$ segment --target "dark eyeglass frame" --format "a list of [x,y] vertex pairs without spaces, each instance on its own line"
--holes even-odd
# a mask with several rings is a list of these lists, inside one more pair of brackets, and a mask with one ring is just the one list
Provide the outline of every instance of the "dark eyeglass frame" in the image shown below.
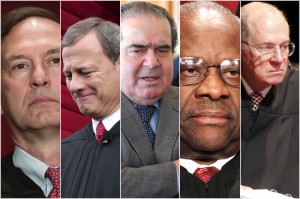
[[[261,56],[267,55],[272,53],[272,56],[274,56],[274,52],[276,47],[278,46],[276,45],[275,44],[271,51],[270,52],[264,53],[262,53],[262,49],[259,48],[262,48],[257,46],[259,45],[249,44],[248,42],[244,41],[241,42],[249,46],[253,47],[259,52]],[[281,47],[283,45],[279,46],[280,50],[282,56],[286,58],[291,56],[294,53],[296,46],[293,42],[289,42],[288,45],[292,47],[292,49],[293,50],[289,51],[288,55],[283,55],[283,50],[282,52]]]
[[[182,69],[182,65],[198,65],[200,60],[202,65],[203,63],[206,71],[203,73],[199,74],[198,80],[195,81],[191,83],[187,83],[183,84],[181,78],[180,79],[180,85],[184,86],[195,85],[200,83],[208,76],[209,72],[209,68],[213,67],[218,68],[218,74],[221,78],[223,82],[227,85],[231,87],[238,88],[240,88],[240,78],[239,79],[238,83],[236,85],[228,83],[221,73],[221,69],[222,65],[224,66],[225,62],[226,62],[230,61],[231,63],[236,62],[238,62],[237,65],[239,68],[238,73],[240,77],[240,74],[240,60],[238,59],[226,59],[222,61],[221,62],[220,64],[208,64],[205,60],[200,57],[181,57],[180,60],[180,74],[187,69]],[[190,61],[194,60],[198,60],[198,61],[191,63],[187,63],[188,59]]]

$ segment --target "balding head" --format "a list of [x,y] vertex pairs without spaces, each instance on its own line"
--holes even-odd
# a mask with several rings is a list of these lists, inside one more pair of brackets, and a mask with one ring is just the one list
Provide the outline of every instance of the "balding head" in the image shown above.
[[[260,28],[260,24],[269,25],[273,25],[269,23],[273,23],[282,24],[286,27],[288,27],[288,24],[286,19],[283,13],[274,6],[266,3],[258,2],[254,2],[247,4],[241,8],[241,21],[242,39],[243,41],[247,41],[251,33],[258,28]],[[260,22],[262,23],[257,23]]]
[[[220,45],[227,46],[234,48],[239,52],[240,44],[240,22],[239,18],[232,14],[229,10],[218,4],[213,2],[190,2],[192,3],[187,3],[181,6],[180,13],[180,18],[181,32],[180,36],[181,46],[181,52],[185,51],[186,49],[190,49],[193,51],[188,56],[196,56],[196,50],[190,48],[191,43],[195,45],[196,40],[202,48],[207,48],[206,50],[212,49],[210,50],[214,52],[212,54],[218,54],[218,50]],[[212,61],[216,62],[220,60],[214,59]],[[194,46],[199,49],[199,46]]]
[[195,2],[187,3],[181,6],[180,13],[181,21],[186,21],[184,20],[192,21],[190,22],[195,21],[192,19],[197,19],[197,21],[203,21],[207,22],[202,25],[206,25],[211,22],[216,23],[223,24],[223,21],[216,20],[216,19],[220,19],[222,20],[226,19],[234,25],[239,26],[239,18],[234,15],[227,9],[217,3],[211,2],[205,2],[198,1],[200,2]]
[[[270,86],[280,84],[283,80],[287,71],[288,62],[288,54],[285,49],[288,48],[290,40],[289,35],[289,26],[282,12],[275,7],[266,3],[254,2],[243,6],[241,10],[242,28],[242,70],[242,75],[244,79],[250,87],[253,90],[258,92]],[[269,52],[262,52],[262,48],[264,51],[269,50]],[[280,47],[281,51],[277,51],[278,47]]]

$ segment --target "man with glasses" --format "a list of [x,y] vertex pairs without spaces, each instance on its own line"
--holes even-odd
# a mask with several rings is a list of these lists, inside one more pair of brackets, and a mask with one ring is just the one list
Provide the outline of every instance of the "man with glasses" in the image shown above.
[[242,153],[241,178],[241,184],[256,189],[274,189],[278,192],[285,194],[290,194],[294,197],[299,197],[299,85],[299,72],[289,68],[289,61],[288,57],[294,53],[295,45],[290,40],[289,36],[290,32],[289,26],[282,12],[272,5],[258,2],[255,2],[244,5],[241,10],[242,18],[242,82],[243,84],[241,97],[242,137],[241,149]]
[[181,156],[180,163],[181,167],[180,172],[180,193],[181,197],[205,198],[213,198],[240,197],[239,183],[240,161],[240,124],[239,120],[240,104],[240,24],[239,19],[228,10],[216,3],[210,2],[194,2],[182,5],[180,22],[181,26],[180,39],[181,43],[180,54],[180,138],[181,136],[180,144]]

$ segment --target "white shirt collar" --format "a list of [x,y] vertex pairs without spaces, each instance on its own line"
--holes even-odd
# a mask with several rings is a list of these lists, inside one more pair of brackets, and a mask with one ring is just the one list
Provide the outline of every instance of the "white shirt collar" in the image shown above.
[[235,155],[234,155],[230,157],[225,159],[220,159],[213,163],[214,164],[207,165],[199,164],[194,161],[193,160],[180,158],[180,165],[185,168],[186,168],[189,173],[193,174],[196,169],[198,168],[211,167],[213,166],[220,170],[221,170],[224,165],[232,159]]
[[[120,107],[119,109],[114,112],[114,113],[107,117],[103,119],[102,118],[102,122],[104,126],[106,131],[109,131],[119,120],[120,122]],[[101,121],[99,120],[92,119],[92,124],[94,133],[96,134],[96,128],[98,124]]]
[[24,174],[30,178],[33,182],[39,186],[44,193],[45,196],[48,196],[53,187],[52,183],[49,179],[45,177],[45,173],[49,166],[43,162],[32,156],[18,146],[15,146],[15,148],[13,156],[13,163],[16,167],[21,169]]
[[[243,76],[242,78],[242,82],[247,93],[249,95],[253,92],[254,92],[250,87],[247,82],[243,79]],[[263,95],[263,98],[267,95],[271,88],[271,86],[270,86],[266,88],[259,92]]]

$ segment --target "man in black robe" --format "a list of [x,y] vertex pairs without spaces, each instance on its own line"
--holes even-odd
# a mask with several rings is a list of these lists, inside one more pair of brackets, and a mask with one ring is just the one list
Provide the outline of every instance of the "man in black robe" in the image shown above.
[[289,26],[282,12],[270,4],[255,2],[243,6],[241,10],[242,18],[242,82],[243,84],[241,98],[242,135],[241,152],[242,159],[241,164],[241,184],[256,189],[273,189],[282,194],[290,194],[294,197],[299,197],[299,75],[298,71],[289,68],[289,61],[288,57],[293,54],[295,46],[290,40],[289,36],[290,32]]
[[[1,31],[2,47],[1,60],[1,100],[1,104],[9,127],[11,131],[12,139],[15,145],[15,150],[1,160],[1,197],[29,198],[60,197],[59,192],[60,188],[59,181],[60,147],[60,38],[60,20],[55,14],[45,9],[34,7],[24,7],[13,10],[2,17]],[[55,183],[50,179],[54,179],[47,174],[51,170],[55,170],[57,175]],[[8,5],[2,4],[3,8]]]
[[87,197],[92,198],[120,198],[120,75],[119,68],[119,26],[111,22],[105,21],[99,18],[88,18],[73,25],[66,31],[62,44],[63,50],[62,55],[64,63],[64,71],[67,86],[80,111],[85,115],[92,118],[92,123],[68,137],[62,141],[61,157],[62,177],[62,197],[83,198]]
[[197,198],[215,198],[240,197],[239,172],[240,174],[240,125],[239,121],[240,101],[240,67],[239,63],[240,51],[240,26],[239,19],[228,10],[216,3],[210,2],[195,2],[182,5],[180,19],[181,28],[180,37],[181,44],[180,49],[180,117],[181,156],[180,163],[181,167],[180,172],[180,194],[182,198],[188,197]]

